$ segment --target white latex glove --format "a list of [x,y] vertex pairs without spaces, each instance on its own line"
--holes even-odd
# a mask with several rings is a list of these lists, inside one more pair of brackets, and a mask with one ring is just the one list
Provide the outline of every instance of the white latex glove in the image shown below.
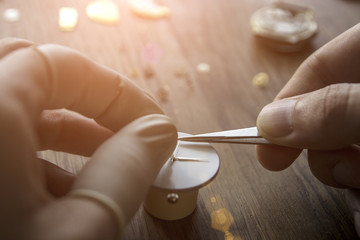
[[[41,45],[36,48],[32,47],[33,43],[21,40],[8,39],[0,41],[0,124],[1,128],[0,143],[0,239],[112,239],[117,237],[119,229],[116,216],[107,206],[91,198],[68,194],[70,190],[86,189],[97,192],[111,199],[123,212],[125,222],[129,220],[138,208],[161,167],[175,147],[177,139],[176,128],[149,96],[130,81],[122,77],[117,73],[95,63],[74,50],[56,45]],[[38,159],[35,151],[45,148],[93,156],[77,177],[51,164]],[[58,112],[50,109],[68,109],[81,114],[62,110]],[[62,196],[56,199],[53,195]]]

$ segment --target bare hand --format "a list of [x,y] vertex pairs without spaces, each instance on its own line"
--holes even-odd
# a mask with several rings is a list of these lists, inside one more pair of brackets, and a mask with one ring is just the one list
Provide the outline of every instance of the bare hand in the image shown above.
[[[347,188],[360,189],[360,147],[356,144],[360,143],[360,32],[360,23],[330,42],[312,55],[302,64],[287,84],[278,95],[274,102],[264,107],[258,117],[257,124],[260,134],[271,141],[284,147],[257,146],[257,153],[259,161],[265,168],[276,171],[285,169],[294,162],[303,149],[308,149],[308,160],[312,173],[322,182],[330,186]],[[357,216],[355,220],[359,237],[360,230],[359,207],[356,208]],[[359,202],[355,205],[359,206],[360,199],[358,195],[350,199]]]
[[[74,50],[56,45],[42,45],[34,47],[33,43],[21,40],[8,39],[0,41],[0,124],[2,131],[0,137],[0,190],[2,194],[0,200],[0,239],[114,239],[118,233],[116,218],[109,208],[90,198],[76,196],[68,193],[79,189],[86,189],[106,195],[117,204],[124,214],[124,222],[128,221],[140,205],[163,163],[171,154],[176,144],[177,134],[174,126],[150,97],[130,81],[111,70],[97,64]],[[91,159],[77,177],[51,164],[45,162],[37,158],[36,151],[47,148],[85,155],[92,155]],[[74,111],[57,110],[64,108]]]

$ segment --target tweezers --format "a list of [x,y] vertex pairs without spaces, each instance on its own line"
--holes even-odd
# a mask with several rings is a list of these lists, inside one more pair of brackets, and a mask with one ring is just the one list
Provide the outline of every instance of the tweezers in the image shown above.
[[177,139],[181,141],[196,142],[219,143],[225,143],[248,144],[256,144],[271,145],[275,145],[264,138],[260,136],[258,132],[257,127],[251,127],[249,128],[237,129],[233,130],[214,132],[202,134],[186,136]]

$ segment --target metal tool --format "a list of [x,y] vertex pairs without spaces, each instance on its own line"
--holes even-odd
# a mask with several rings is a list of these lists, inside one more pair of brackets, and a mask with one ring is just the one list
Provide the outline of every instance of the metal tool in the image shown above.
[[181,141],[197,142],[220,143],[225,143],[248,144],[256,144],[271,145],[275,145],[259,135],[257,127],[251,127],[249,128],[238,129],[232,130],[224,131],[208,133],[188,136],[180,137],[177,139]]

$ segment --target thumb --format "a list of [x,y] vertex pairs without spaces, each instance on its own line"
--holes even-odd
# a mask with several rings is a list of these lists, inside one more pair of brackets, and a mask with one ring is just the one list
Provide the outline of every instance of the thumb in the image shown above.
[[360,104],[360,84],[334,84],[310,93],[276,101],[264,107],[258,116],[257,123],[259,133],[273,143],[289,147],[304,149],[308,149],[329,150],[342,148],[360,142]]
[[[74,182],[72,191],[85,190],[92,192],[95,197],[80,197],[73,194],[66,195],[57,201],[50,202],[46,208],[41,209],[34,219],[36,229],[31,231],[44,237],[40,239],[109,239],[122,230],[122,223],[128,222],[140,205],[152,183],[155,179],[164,162],[170,157],[176,145],[177,139],[177,132],[175,127],[167,116],[159,114],[151,114],[139,118],[128,124],[102,144],[97,150],[78,175]],[[97,200],[99,195],[106,198],[106,202]],[[122,218],[118,222],[115,218]]]
[[74,189],[84,188],[94,190],[102,193],[113,199],[122,209],[126,217],[125,221],[130,219],[136,211],[145,197],[147,192],[165,161],[170,157],[176,145],[177,139],[177,135],[176,128],[166,116],[158,114],[154,114],[142,117],[134,121],[126,126],[103,144],[95,153],[92,158],[78,176],[77,180],[74,184]]

